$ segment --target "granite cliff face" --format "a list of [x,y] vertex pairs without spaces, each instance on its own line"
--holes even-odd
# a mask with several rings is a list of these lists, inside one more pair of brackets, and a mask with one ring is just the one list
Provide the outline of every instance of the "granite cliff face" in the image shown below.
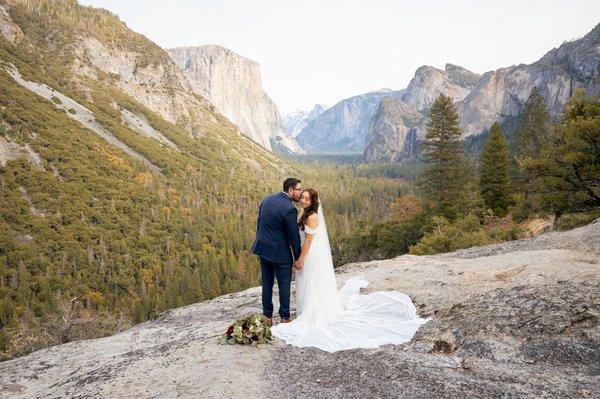
[[261,78],[259,65],[255,62],[239,55],[221,46],[211,45],[206,46],[178,48],[167,50],[172,59],[182,68],[183,72],[188,79],[194,92],[208,99],[221,113],[238,126],[241,132],[262,146],[270,150],[277,148],[286,150],[293,153],[303,153],[302,149],[283,127],[277,107],[262,88]]
[[[171,59],[167,53],[142,35],[129,31],[123,23],[119,21],[118,34],[129,35],[127,40],[117,45],[106,40],[90,28],[73,27],[74,32],[64,50],[54,49],[59,57],[63,56],[69,59],[68,64],[71,86],[82,92],[87,101],[93,101],[91,86],[106,85],[117,88],[140,104],[146,107],[167,121],[182,127],[192,137],[199,138],[205,136],[213,126],[222,126],[225,130],[240,133],[235,127],[225,119],[205,97],[196,93],[193,82],[189,81],[180,67]],[[41,12],[36,8],[48,6],[51,11],[54,3],[35,5],[27,0],[6,0],[0,3],[0,33],[4,39],[14,46],[23,46],[23,40],[33,55],[36,50],[22,30],[11,18],[9,8],[25,5],[35,12]],[[103,21],[116,18],[106,11],[98,9],[90,12],[96,12],[98,21]],[[65,1],[65,9],[74,9],[78,6]],[[5,69],[18,71],[8,63],[4,63]],[[118,108],[120,113],[125,111],[114,102],[112,106]],[[279,141],[286,143],[287,137],[282,137]],[[50,39],[49,46],[57,45]],[[55,5],[60,8],[58,0]],[[136,118],[140,116],[130,115]]]
[[8,12],[6,7],[4,5],[0,5],[0,33],[8,41],[12,44],[16,44],[20,41],[23,36],[23,33],[19,26],[14,23],[11,18]]
[[393,259],[345,265],[337,271],[338,286],[355,275],[363,275],[371,284],[366,291],[399,290],[410,295],[421,317],[431,317],[410,342],[403,345],[344,351],[331,354],[312,348],[295,348],[278,341],[258,348],[217,344],[218,339],[232,320],[261,310],[259,287],[168,311],[153,320],[110,337],[70,343],[41,350],[24,357],[0,363],[0,398],[31,398],[82,397],[228,398],[237,397],[278,398],[362,398],[369,397],[392,398],[451,398],[563,397],[596,398],[600,379],[600,266],[600,219],[593,224],[566,232],[547,233],[534,238],[428,256],[401,256]]
[[75,74],[85,79],[100,81],[107,75],[114,79],[114,84],[137,101],[170,122],[183,125],[190,134],[195,137],[202,137],[207,133],[204,127],[207,123],[214,123],[220,119],[214,111],[214,107],[203,97],[194,95],[190,83],[176,64],[170,59],[166,53],[150,44],[153,54],[149,54],[147,49],[120,48],[116,46],[112,46],[91,35],[82,35],[76,38],[75,53],[72,67]]
[[372,92],[353,97],[342,101],[327,110],[307,125],[297,137],[298,143],[309,153],[362,153],[371,117],[376,110],[383,97],[401,98],[404,91],[381,90],[383,91]]
[[406,89],[405,93],[402,97],[403,101],[419,110],[429,108],[436,98],[442,93],[451,97],[457,102],[465,98],[476,83],[480,76],[461,67],[450,64],[446,64],[444,71],[430,66],[423,66],[417,69],[413,78]]
[[478,75],[461,67],[446,63],[445,70],[440,70],[430,66],[419,67],[399,101],[387,97],[387,101],[382,101],[376,113],[372,116],[364,146],[363,159],[367,162],[398,162],[415,156],[417,152],[417,141],[422,140],[425,134],[428,110],[439,94],[443,93],[451,97],[456,101],[464,99],[479,79]]
[[365,143],[364,158],[366,162],[396,162],[414,156],[416,152],[417,139],[420,139],[424,128],[425,119],[419,111],[403,101],[388,97],[384,97],[371,119],[368,132]]
[[565,43],[549,52],[535,63],[528,65],[523,64],[485,73],[464,100],[458,103],[464,137],[479,134],[493,123],[506,117],[518,115],[533,88],[538,87],[545,99],[550,113],[553,117],[559,117],[565,104],[576,88],[582,88],[592,95],[598,92],[599,85],[597,80],[600,75],[600,24],[583,38]]

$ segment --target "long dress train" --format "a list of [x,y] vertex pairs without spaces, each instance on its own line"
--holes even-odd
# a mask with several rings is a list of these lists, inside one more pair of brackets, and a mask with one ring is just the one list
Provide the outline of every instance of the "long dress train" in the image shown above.
[[361,276],[353,277],[346,282],[343,288],[338,291],[336,283],[327,231],[321,206],[318,212],[318,225],[314,230],[305,225],[305,231],[300,232],[303,245],[307,234],[313,234],[313,240],[305,260],[303,270],[296,274],[297,318],[289,323],[283,323],[272,327],[273,335],[294,346],[301,347],[315,347],[328,352],[358,348],[372,348],[387,344],[400,344],[410,341],[417,329],[428,320],[420,318],[409,296],[399,291],[379,291],[364,295],[360,295],[360,289],[367,286],[368,282]]

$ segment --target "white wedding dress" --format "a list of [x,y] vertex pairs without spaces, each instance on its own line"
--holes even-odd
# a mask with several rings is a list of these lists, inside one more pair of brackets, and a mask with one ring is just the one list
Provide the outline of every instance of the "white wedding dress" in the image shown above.
[[326,225],[321,206],[318,210],[318,225],[314,230],[305,225],[305,231],[300,231],[302,245],[305,240],[305,234],[313,234],[313,240],[305,259],[303,270],[296,274],[297,318],[289,323],[281,323],[271,328],[273,335],[293,346],[302,347],[315,347],[328,352],[359,348],[372,348],[387,344],[400,344],[410,341],[419,327],[428,320],[419,317],[411,300],[406,294],[395,291],[381,291],[363,295],[359,294],[360,289],[366,287],[368,283],[364,278],[359,276],[349,279],[341,290],[337,289]]

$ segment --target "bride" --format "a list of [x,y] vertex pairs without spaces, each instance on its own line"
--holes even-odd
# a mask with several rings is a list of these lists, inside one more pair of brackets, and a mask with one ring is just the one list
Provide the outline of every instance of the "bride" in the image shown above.
[[301,254],[294,266],[296,273],[297,319],[272,327],[272,334],[296,347],[315,347],[328,352],[358,348],[372,348],[387,344],[398,344],[408,342],[421,325],[428,321],[419,317],[411,300],[406,294],[395,291],[381,291],[363,295],[358,294],[360,290],[369,284],[363,277],[355,277],[348,280],[342,289],[338,291],[333,266],[327,230],[323,213],[316,190],[308,188],[301,194],[300,203],[302,209],[299,224],[302,247]]

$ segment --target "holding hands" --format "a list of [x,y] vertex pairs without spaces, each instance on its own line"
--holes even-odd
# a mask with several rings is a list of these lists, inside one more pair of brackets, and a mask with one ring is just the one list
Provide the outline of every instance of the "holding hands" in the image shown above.
[[302,271],[302,270],[304,266],[304,259],[305,258],[301,257],[293,263],[293,269],[297,271]]

